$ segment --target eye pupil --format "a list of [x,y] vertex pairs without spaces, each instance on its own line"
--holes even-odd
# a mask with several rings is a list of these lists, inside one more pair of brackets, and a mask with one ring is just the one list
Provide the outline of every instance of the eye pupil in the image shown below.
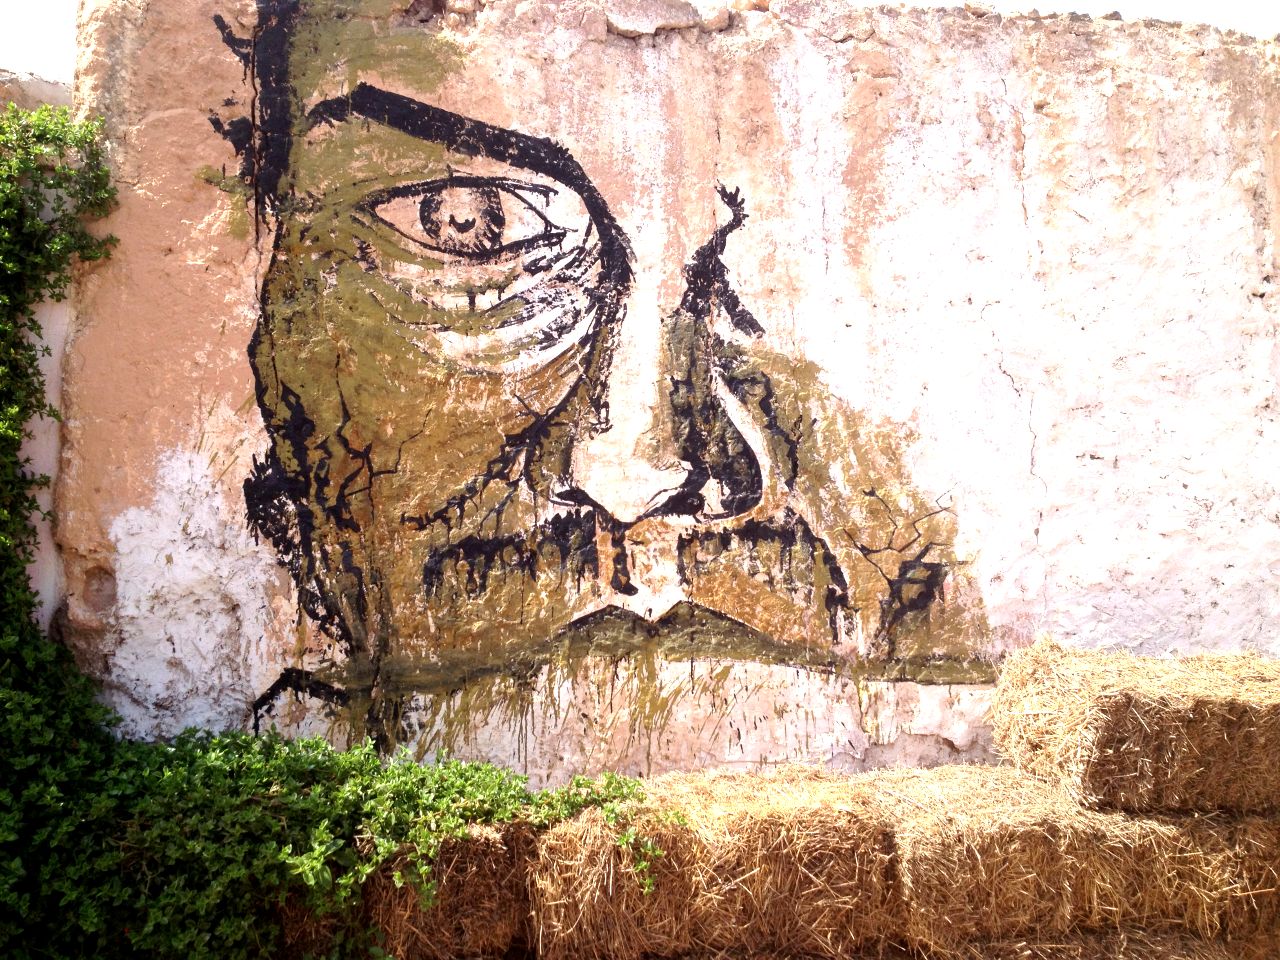
[[419,216],[423,231],[445,252],[479,254],[494,252],[502,248],[505,219],[500,191],[488,186],[449,186],[424,194],[420,205]]

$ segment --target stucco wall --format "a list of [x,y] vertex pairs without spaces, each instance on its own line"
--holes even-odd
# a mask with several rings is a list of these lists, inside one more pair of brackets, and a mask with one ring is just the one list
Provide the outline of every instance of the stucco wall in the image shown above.
[[137,735],[256,723],[503,760],[544,779],[603,765],[630,770],[802,758],[849,766],[987,755],[982,706],[999,654],[1039,636],[1160,653],[1247,648],[1274,652],[1280,635],[1275,212],[1279,192],[1277,45],[1203,27],[785,2],[745,9],[671,2],[264,3],[96,1],[82,11],[78,102],[105,115],[123,200],[109,227],[122,239],[113,261],[85,279],[66,365],[66,443],[56,505],[68,586],[63,631]]

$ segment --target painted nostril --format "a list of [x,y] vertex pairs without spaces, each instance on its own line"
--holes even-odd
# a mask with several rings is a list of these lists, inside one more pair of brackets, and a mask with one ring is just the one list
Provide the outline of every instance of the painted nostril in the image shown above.
[[591,507],[600,507],[585,491],[565,483],[557,483],[551,487],[550,496],[552,502],[563,505],[571,505]]
[[676,491],[656,508],[648,512],[645,516],[677,516],[681,515],[694,517],[700,515],[705,509],[705,498],[699,490],[690,489],[686,487]]
[[643,517],[658,515],[663,504],[688,487],[691,471],[688,465],[653,452],[646,446],[647,434],[637,431],[625,432],[615,428],[589,437],[575,445],[568,474],[556,499],[563,503],[600,509],[619,524],[633,524]]

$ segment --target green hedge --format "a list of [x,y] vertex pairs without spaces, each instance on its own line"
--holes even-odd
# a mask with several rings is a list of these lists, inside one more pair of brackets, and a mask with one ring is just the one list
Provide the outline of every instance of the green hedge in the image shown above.
[[91,236],[83,221],[108,213],[115,200],[95,123],[75,123],[64,110],[10,108],[0,116],[0,958],[88,958],[141,957],[224,960],[273,956],[281,941],[278,907],[286,897],[337,918],[334,956],[381,955],[358,921],[362,880],[405,844],[414,854],[407,879],[431,896],[430,861],[443,839],[463,834],[469,824],[525,820],[542,827],[591,806],[610,807],[638,796],[638,782],[621,777],[579,778],[557,791],[529,792],[525,778],[487,765],[445,761],[429,766],[378,757],[368,744],[342,753],[321,742],[188,732],[170,744],[132,743],[111,736],[114,719],[62,648],[35,626],[35,601],[26,572],[35,540],[29,518],[38,510],[33,494],[48,478],[33,476],[19,451],[30,420],[58,416],[45,400],[35,306],[64,296],[74,260],[101,259],[114,241]]

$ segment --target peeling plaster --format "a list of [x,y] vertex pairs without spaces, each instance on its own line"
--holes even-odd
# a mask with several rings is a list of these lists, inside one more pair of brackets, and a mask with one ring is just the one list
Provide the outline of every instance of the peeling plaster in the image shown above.
[[244,728],[260,671],[261,645],[270,617],[262,586],[278,581],[275,555],[252,539],[238,511],[229,507],[205,458],[187,452],[172,452],[162,459],[156,472],[156,491],[150,506],[127,509],[110,524],[110,536],[114,549],[114,572],[99,575],[114,582],[115,647],[109,654],[106,700],[123,716],[125,735],[171,736],[188,726],[219,730]]

